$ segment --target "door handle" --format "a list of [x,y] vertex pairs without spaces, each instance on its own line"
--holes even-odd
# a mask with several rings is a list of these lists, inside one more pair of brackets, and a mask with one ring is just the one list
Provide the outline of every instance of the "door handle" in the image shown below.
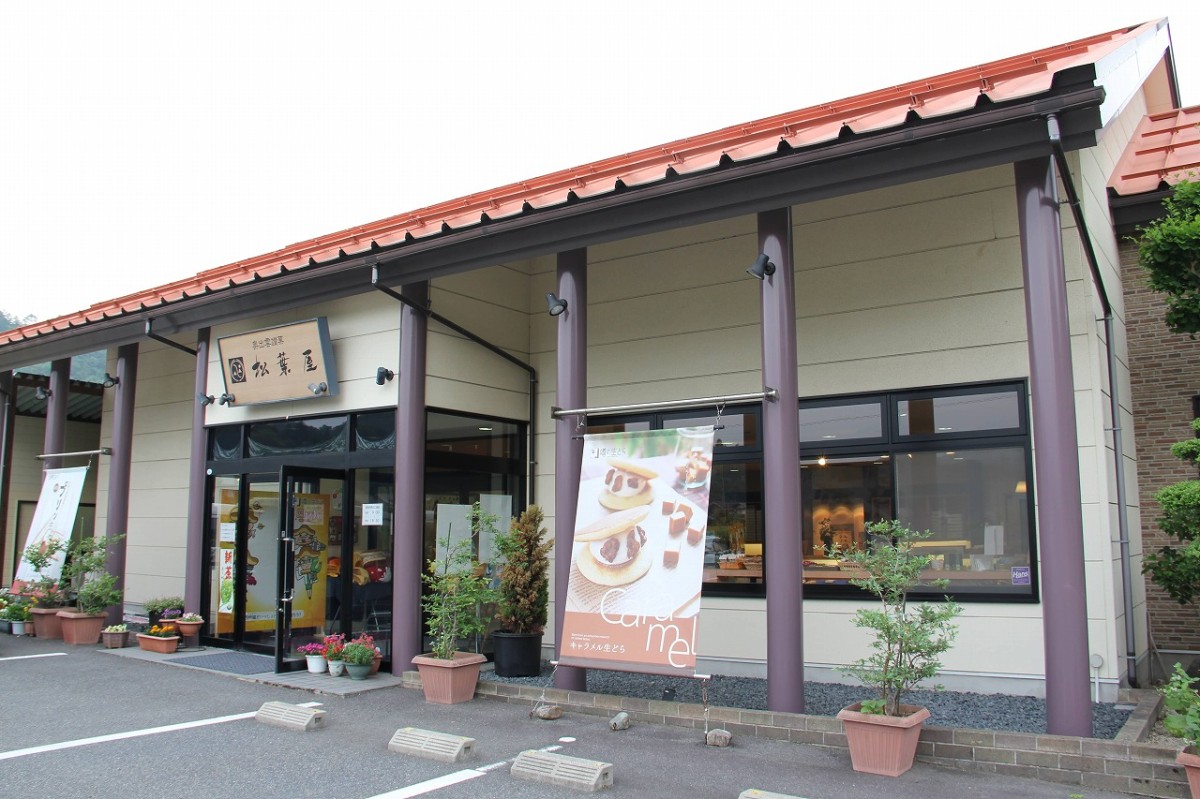
[[280,603],[285,604],[291,603],[294,599],[294,590],[290,590],[284,594],[280,598]]

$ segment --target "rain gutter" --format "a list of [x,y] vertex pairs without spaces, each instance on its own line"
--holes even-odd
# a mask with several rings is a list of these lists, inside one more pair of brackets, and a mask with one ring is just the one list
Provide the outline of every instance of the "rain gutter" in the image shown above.
[[1137,687],[1137,671],[1136,640],[1133,615],[1132,578],[1124,460],[1117,372],[1113,312],[1098,265],[1098,261],[1083,214],[1079,197],[1068,165],[1056,114],[1052,113],[1046,116],[1048,132],[1055,161],[1077,229],[1095,289],[1102,305],[1112,425],[1118,525],[1123,596],[1127,679],[1131,687]]
[[534,450],[536,430],[537,371],[534,367],[514,356],[502,348],[470,331],[455,322],[395,291],[381,282],[378,264],[371,264],[371,286],[398,301],[501,357],[525,371],[529,376],[528,436],[526,462],[527,483],[526,488],[527,506],[535,503],[535,463]]

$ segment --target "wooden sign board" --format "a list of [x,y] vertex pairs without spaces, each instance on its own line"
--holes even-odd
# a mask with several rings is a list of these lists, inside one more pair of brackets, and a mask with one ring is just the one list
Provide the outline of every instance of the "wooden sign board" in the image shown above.
[[326,318],[320,317],[312,320],[223,337],[217,340],[226,393],[233,395],[233,404],[246,405],[333,396],[338,394],[337,378]]

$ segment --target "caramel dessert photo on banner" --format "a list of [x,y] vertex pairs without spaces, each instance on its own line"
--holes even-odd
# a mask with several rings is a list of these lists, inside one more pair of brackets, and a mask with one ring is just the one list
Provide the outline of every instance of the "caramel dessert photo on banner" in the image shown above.
[[605,476],[604,487],[598,498],[600,504],[611,510],[622,510],[650,504],[654,501],[654,493],[651,481],[658,477],[658,473],[640,464],[626,460],[611,458],[607,461],[609,468]]
[[642,578],[649,571],[653,558],[646,531],[640,524],[648,514],[650,508],[643,506],[621,510],[603,517],[576,531],[574,540],[583,544],[576,558],[576,567],[587,580],[598,585],[614,587],[630,584]]

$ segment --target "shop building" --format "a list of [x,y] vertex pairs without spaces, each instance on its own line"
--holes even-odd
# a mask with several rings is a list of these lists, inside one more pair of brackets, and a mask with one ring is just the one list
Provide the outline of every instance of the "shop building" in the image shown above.
[[[299,244],[0,335],[0,370],[48,360],[60,371],[71,355],[106,347],[117,384],[105,393],[96,489],[97,530],[128,533],[109,561],[123,572],[129,610],[153,595],[181,592],[208,619],[207,642],[276,652],[282,667],[295,638],[324,630],[373,631],[397,672],[421,651],[420,572],[439,534],[474,500],[515,512],[530,501],[543,506],[559,553],[570,551],[582,432],[719,422],[698,647],[703,672],[767,675],[772,709],[802,710],[804,679],[829,680],[867,648],[849,619],[863,600],[822,545],[864,542],[864,522],[893,517],[935,533],[930,554],[967,609],[940,679],[946,686],[1047,695],[1052,732],[1080,731],[1095,679],[1105,698],[1145,670],[1148,647],[1120,259],[1105,188],[1142,117],[1178,107],[1168,26],[1163,20],[695,137],[488,191]],[[569,561],[556,559],[553,609],[561,608]],[[309,518],[312,537],[280,546],[278,530],[298,531]],[[582,688],[582,671],[560,668],[559,685]],[[281,596],[297,604],[287,618],[272,613]],[[552,656],[557,630],[552,622],[544,646]],[[263,395],[254,383],[281,380]]]

